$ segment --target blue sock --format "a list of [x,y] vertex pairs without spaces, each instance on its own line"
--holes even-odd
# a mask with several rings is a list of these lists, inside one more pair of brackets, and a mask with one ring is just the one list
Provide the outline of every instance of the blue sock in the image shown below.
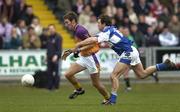
[[111,94],[110,101],[112,103],[116,103],[117,95],[113,94]]
[[161,64],[156,64],[157,71],[167,70],[168,69],[168,65],[164,63],[159,63]]

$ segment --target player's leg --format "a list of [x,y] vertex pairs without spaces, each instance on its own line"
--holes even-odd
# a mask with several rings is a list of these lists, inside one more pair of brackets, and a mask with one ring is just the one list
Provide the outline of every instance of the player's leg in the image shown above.
[[112,73],[110,77],[112,86],[111,95],[110,99],[110,103],[112,104],[116,103],[117,96],[117,92],[119,87],[119,78],[129,67],[129,65],[121,62],[118,62],[115,66],[115,68],[114,68]]
[[132,68],[137,76],[142,79],[143,79],[149,76],[153,73],[157,71],[168,70],[175,69],[176,68],[175,64],[168,59],[166,59],[165,62],[151,66],[150,66],[145,69],[143,67],[142,63],[138,63],[138,64],[132,67]]
[[72,63],[74,64],[71,64],[69,69],[66,71],[64,75],[65,75],[65,76],[75,88],[75,89],[79,89],[80,87],[80,86],[77,80],[74,75],[77,73],[78,73],[86,69],[87,68],[85,68],[80,65],[76,63]]
[[133,52],[131,54],[131,60],[132,58],[131,64],[132,68],[137,76],[142,79],[143,79],[149,76],[155,72],[158,71],[166,70],[175,69],[175,64],[173,63],[168,59],[165,60],[165,62],[161,63],[151,66],[150,66],[145,69],[144,69],[139,57],[139,53],[136,48],[132,46]]
[[96,54],[93,54],[90,56],[82,58],[84,63],[85,64],[81,64],[84,65],[87,69],[87,70],[90,75],[93,86],[95,87],[104,98],[106,100],[110,99],[109,98],[109,94],[106,89],[104,85],[101,83],[100,78],[100,73],[99,75],[100,69],[100,64],[98,58],[97,59]]
[[128,68],[124,73],[124,79],[126,87],[126,90],[129,91],[132,89],[130,83],[129,74],[130,68]]
[[109,100],[109,94],[104,85],[101,83],[100,78],[100,74],[99,73],[95,73],[90,75],[93,86],[98,90],[100,94],[104,97],[105,101]]
[[159,78],[157,73],[153,73],[151,76],[153,77],[156,83],[160,82],[159,81]]
[[69,97],[71,99],[73,99],[77,97],[77,95],[82,94],[84,93],[84,89],[83,91],[82,87],[75,77],[74,75],[77,73],[78,73],[86,69],[86,68],[76,63],[72,63],[74,64],[71,64],[70,68],[66,71],[65,76],[67,80],[69,80],[70,83],[74,86],[75,90]]
[[137,65],[133,66],[132,67],[133,71],[134,71],[138,78],[143,79],[149,76],[153,73],[157,71],[156,66],[151,66],[145,69],[143,67],[142,63],[138,63]]

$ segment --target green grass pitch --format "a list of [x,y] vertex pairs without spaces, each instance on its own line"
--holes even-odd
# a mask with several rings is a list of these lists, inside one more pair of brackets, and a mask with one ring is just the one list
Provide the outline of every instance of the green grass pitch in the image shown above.
[[[110,106],[105,106],[101,105],[102,98],[93,87],[89,84],[85,84],[83,85],[87,92],[83,95],[78,97],[77,99],[71,100],[68,99],[68,95],[72,92],[72,86],[68,84],[61,85],[60,89],[56,91],[49,91],[44,89],[40,89],[23,87],[19,84],[0,84],[0,112],[180,112],[180,84],[133,84],[133,90],[130,92],[125,92],[122,86],[119,92],[118,101],[116,105]],[[110,84],[105,86],[110,90]]]

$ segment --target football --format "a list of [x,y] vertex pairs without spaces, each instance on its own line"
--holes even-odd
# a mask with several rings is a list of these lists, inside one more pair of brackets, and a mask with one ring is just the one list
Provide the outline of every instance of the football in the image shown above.
[[35,81],[33,76],[29,74],[25,74],[27,75],[23,75],[21,79],[21,84],[24,86],[33,86],[33,85]]

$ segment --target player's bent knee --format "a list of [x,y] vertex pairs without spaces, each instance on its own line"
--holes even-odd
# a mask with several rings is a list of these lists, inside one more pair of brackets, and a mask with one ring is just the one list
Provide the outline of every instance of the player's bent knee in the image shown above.
[[67,74],[63,75],[66,77],[67,80],[69,77]]
[[70,73],[66,73],[64,74],[67,79],[71,77],[71,74]]
[[113,74],[110,76],[111,81],[112,80],[113,80],[117,78],[117,76]]
[[111,75],[113,76],[117,76],[119,73],[120,72],[115,72],[113,71]]

